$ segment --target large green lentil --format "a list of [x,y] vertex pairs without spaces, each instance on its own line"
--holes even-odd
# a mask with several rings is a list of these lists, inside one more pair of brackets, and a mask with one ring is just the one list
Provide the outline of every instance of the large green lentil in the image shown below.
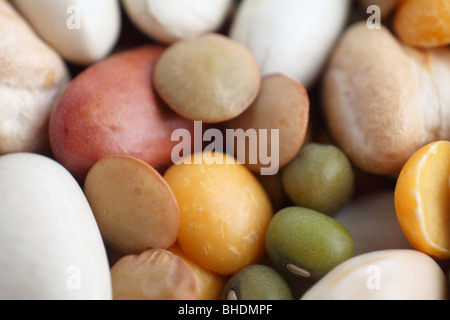
[[354,245],[352,237],[348,230],[340,223],[328,215],[307,208],[299,207],[287,207],[275,214],[270,223],[267,231],[265,241],[267,253],[269,257],[276,266],[294,276],[312,281],[316,281],[337,265],[350,258],[354,255]]

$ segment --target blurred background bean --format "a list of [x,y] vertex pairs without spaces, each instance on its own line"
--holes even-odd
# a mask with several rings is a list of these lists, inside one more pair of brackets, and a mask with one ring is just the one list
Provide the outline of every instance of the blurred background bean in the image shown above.
[[227,300],[292,300],[293,296],[287,283],[281,275],[274,269],[268,266],[260,264],[254,264],[243,269],[229,279],[223,291],[222,299]]
[[160,249],[150,249],[136,255],[127,255],[123,257],[112,266],[111,273],[114,300],[195,300],[197,296],[197,291],[196,280],[193,272],[184,259],[168,251]]
[[211,32],[216,32],[221,28],[229,14],[234,4],[234,0],[216,0],[213,2],[209,0],[192,0],[188,1],[172,0],[122,0],[123,6],[128,16],[136,27],[147,36],[163,44],[169,44],[183,39],[187,39],[202,35]]

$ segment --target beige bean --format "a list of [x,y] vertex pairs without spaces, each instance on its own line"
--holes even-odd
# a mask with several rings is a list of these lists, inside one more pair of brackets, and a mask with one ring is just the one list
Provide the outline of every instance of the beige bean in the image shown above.
[[168,251],[159,249],[151,249],[143,252],[138,255],[127,255],[120,259],[111,269],[111,274],[114,300],[194,300],[197,296],[197,290],[196,279],[193,272],[184,259]]
[[425,254],[415,250],[404,249],[402,250],[385,250],[372,252],[356,256],[339,265],[308,290],[300,299],[304,300],[444,300],[448,299],[448,282],[442,269],[432,258]]
[[419,50],[402,45],[385,26],[378,30],[369,30],[365,23],[359,22],[349,27],[335,48],[329,65],[325,71],[322,91],[323,109],[327,124],[334,139],[356,166],[365,171],[378,174],[397,174],[409,157],[422,146],[432,141],[450,139],[450,101],[446,85],[450,80],[450,50],[446,48],[431,50]]
[[49,148],[48,129],[48,121],[51,110],[58,96],[68,83],[70,79],[68,69],[59,55],[39,38],[26,22],[15,10],[8,1],[0,0],[0,154],[15,152],[47,152]]

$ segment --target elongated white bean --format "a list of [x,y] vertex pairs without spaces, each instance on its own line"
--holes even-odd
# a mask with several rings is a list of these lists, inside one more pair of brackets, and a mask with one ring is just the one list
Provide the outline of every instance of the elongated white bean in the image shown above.
[[36,299],[41,300],[60,299],[64,300],[79,299],[97,299],[108,300],[112,298],[112,292],[108,261],[102,239],[91,209],[79,185],[66,169],[56,162],[44,156],[28,153],[17,153],[0,156],[0,253],[0,299]]
[[68,61],[76,64],[87,65],[95,62],[105,57],[110,53],[117,41],[121,30],[121,25],[120,4],[119,0],[38,0],[12,0],[14,4],[42,38],[53,47]]
[[187,1],[183,0],[122,0],[123,6],[129,17],[139,30],[158,41],[164,43],[172,43],[178,40],[190,38],[207,33],[217,31],[223,24],[230,10],[233,0],[191,0]]
[[346,23],[350,1],[346,0],[323,0],[319,1],[301,0],[243,0],[238,8],[230,30],[230,37],[246,45],[255,55],[260,64],[263,75],[274,73],[283,73],[296,79],[308,88],[313,84],[321,71],[330,51]]
[[42,152],[48,149],[48,120],[51,109],[60,92],[65,88],[69,81],[69,73],[63,60],[55,51],[37,37],[35,33],[26,22],[7,1],[0,0],[0,154],[15,152]]
[[314,285],[302,296],[301,300],[443,300],[448,299],[448,284],[446,276],[440,266],[429,256],[419,251],[406,249],[386,250],[376,251],[356,256],[339,265]]

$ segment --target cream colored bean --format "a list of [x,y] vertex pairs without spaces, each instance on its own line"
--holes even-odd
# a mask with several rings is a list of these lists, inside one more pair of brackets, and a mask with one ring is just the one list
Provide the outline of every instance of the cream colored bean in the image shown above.
[[37,32],[45,41],[56,49],[67,61],[78,64],[85,65],[91,64],[104,58],[111,52],[117,41],[120,33],[121,27],[120,4],[119,0],[97,0],[93,1],[73,0],[13,0],[12,2],[19,10]]
[[145,34],[159,42],[169,44],[178,40],[190,38],[211,32],[217,31],[223,24],[232,6],[232,0],[191,0],[187,1],[181,0],[122,0],[124,8],[129,17],[138,29]]
[[45,152],[49,149],[48,132],[48,119],[52,108],[58,96],[68,83],[70,79],[69,72],[60,56],[51,48],[40,39],[36,35],[26,22],[7,1],[1,0],[0,5],[0,154],[15,152]]
[[229,33],[230,37],[246,45],[255,55],[260,65],[263,76],[273,73],[283,73],[296,79],[307,87],[311,86],[317,79],[335,42],[340,34],[346,22],[350,7],[350,1],[344,0],[323,0],[319,1],[299,0],[264,0],[258,1],[244,0],[239,5]]
[[46,157],[29,153],[17,153],[0,156],[0,253],[0,299],[29,300],[69,300],[76,299],[87,300],[92,299],[110,300],[112,296],[111,280],[105,247],[91,209],[77,182],[66,169],[56,162]]
[[430,256],[415,250],[404,249],[402,250],[387,250],[377,251],[356,256],[346,261],[332,270],[324,277],[307,291],[300,299],[304,300],[443,300],[448,299],[448,282],[446,276],[440,266]]

